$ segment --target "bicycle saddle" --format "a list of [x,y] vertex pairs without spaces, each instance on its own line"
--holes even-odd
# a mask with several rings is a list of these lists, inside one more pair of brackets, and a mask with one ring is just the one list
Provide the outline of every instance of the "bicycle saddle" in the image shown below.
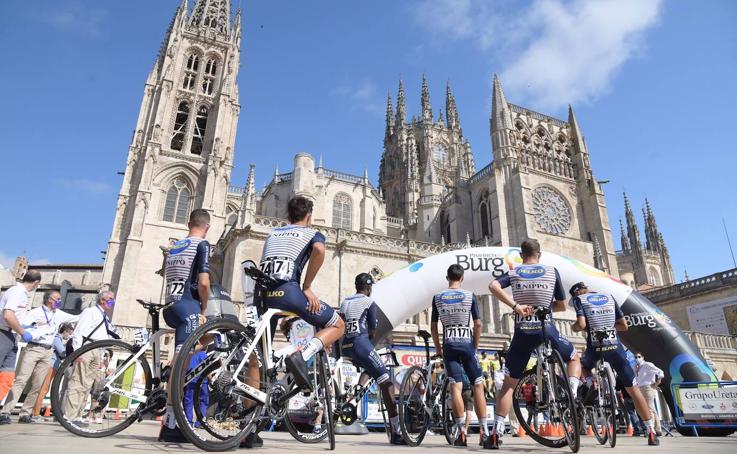
[[431,334],[424,330],[420,330],[417,332],[417,336],[421,337],[423,340],[427,342],[431,337]]
[[156,310],[160,310],[164,308],[170,304],[160,304],[151,302],[147,302],[141,299],[136,299],[137,302],[145,308],[151,310],[151,309]]
[[259,285],[263,287],[272,287],[278,285],[278,281],[271,277],[266,274],[255,266],[250,267],[244,267],[243,269],[245,274],[250,277]]

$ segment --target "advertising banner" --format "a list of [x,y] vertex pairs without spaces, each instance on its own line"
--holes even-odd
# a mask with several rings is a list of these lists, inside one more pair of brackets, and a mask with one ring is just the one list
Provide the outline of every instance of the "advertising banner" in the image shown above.
[[721,335],[737,335],[737,298],[730,298],[717,301],[713,301],[708,303],[698,304],[688,307],[687,312],[690,328],[692,330],[707,333]]
[[737,382],[722,382],[720,383],[685,383],[675,386],[679,409],[678,418],[681,425],[694,425],[698,426],[717,425],[737,425]]

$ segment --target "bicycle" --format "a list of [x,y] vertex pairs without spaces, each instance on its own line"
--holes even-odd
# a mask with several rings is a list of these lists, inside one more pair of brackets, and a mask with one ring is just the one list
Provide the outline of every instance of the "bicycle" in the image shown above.
[[[105,437],[118,433],[137,421],[142,421],[145,415],[161,416],[168,396],[162,385],[166,382],[160,363],[160,338],[164,333],[159,324],[159,313],[167,306],[140,300],[136,301],[147,309],[151,318],[152,334],[146,339],[148,332],[143,328],[137,333],[138,343],[132,344],[116,339],[99,340],[88,343],[71,353],[61,364],[51,386],[51,402],[55,418],[65,429],[76,435],[91,438]],[[76,378],[86,373],[82,368],[95,365],[99,362],[106,367],[100,370],[93,386]],[[149,350],[153,350],[153,372],[145,356]],[[85,421],[83,414],[87,412],[98,415],[95,420]],[[107,412],[115,408],[115,415],[111,417]],[[73,369],[78,366],[76,375]]]
[[[293,383],[281,360],[275,360],[271,346],[271,321],[281,310],[268,309],[250,324],[245,325],[233,320],[217,319],[198,327],[183,344],[172,369],[172,399],[178,427],[195,446],[206,451],[222,451],[234,448],[250,433],[265,428],[272,420],[284,418],[290,399],[305,391]],[[317,401],[324,411],[326,433],[331,451],[335,449],[332,402],[329,393],[330,369],[326,354],[324,350],[314,357],[312,385]],[[197,399],[197,390],[209,389],[209,400],[216,399],[216,404],[208,403],[207,410],[188,418],[183,403],[187,390],[193,390]],[[243,269],[261,290],[267,291],[275,287],[277,282],[254,266]],[[190,365],[191,357],[202,352],[196,364]],[[254,379],[248,374],[255,370]]]
[[[593,388],[588,392],[597,392],[593,404],[588,405],[584,401],[585,415],[592,428],[593,433],[599,444],[604,445],[608,440],[611,447],[615,447],[618,424],[616,409],[618,405],[615,383],[614,373],[607,361],[599,357],[592,372]],[[617,334],[612,330],[605,331],[593,331],[589,334],[600,342]]]
[[[513,395],[513,408],[521,426],[533,439],[544,446],[559,448],[567,445],[574,453],[580,449],[580,439],[577,409],[569,383],[565,363],[558,352],[553,349],[545,330],[545,322],[550,320],[550,309],[536,306],[534,315],[542,324],[543,341],[536,351],[537,363],[536,367],[525,372],[515,388]],[[530,394],[530,387],[535,399],[531,406],[527,405],[524,394],[525,387]],[[558,430],[553,430],[551,435],[542,428],[548,429],[551,425],[556,428],[561,427],[564,435],[560,435]],[[522,414],[522,405],[524,405],[527,415]],[[540,424],[541,418],[547,424]]]
[[430,356],[429,340],[432,336],[427,331],[421,330],[416,334],[424,340],[426,361],[424,367],[416,366],[410,367],[405,374],[400,386],[398,411],[400,426],[404,440],[410,446],[419,446],[430,428],[443,432],[448,443],[453,445],[455,425],[449,400],[449,383],[445,375],[437,377],[435,384],[431,383],[432,373],[432,367],[436,364],[442,363],[441,359],[435,356]]

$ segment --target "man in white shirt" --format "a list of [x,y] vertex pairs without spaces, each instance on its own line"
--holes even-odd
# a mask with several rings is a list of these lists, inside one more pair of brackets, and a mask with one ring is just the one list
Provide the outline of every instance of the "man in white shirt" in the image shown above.
[[46,376],[51,366],[51,358],[53,354],[53,343],[58,326],[63,322],[76,321],[79,317],[58,310],[62,303],[61,294],[57,291],[46,291],[43,297],[43,304],[39,307],[28,311],[21,319],[22,325],[30,327],[24,331],[31,334],[32,338],[25,347],[22,361],[17,367],[14,384],[3,407],[0,411],[0,425],[10,423],[10,413],[15,406],[29,380],[32,384],[20,412],[19,423],[31,423],[35,421],[31,418],[33,408]]
[[26,332],[20,321],[26,312],[29,298],[29,293],[38,288],[41,280],[41,274],[36,270],[28,270],[20,282],[8,289],[0,298],[0,402],[4,399],[12,387],[14,379],[15,366],[18,349],[16,335],[22,336],[23,340],[28,341],[32,339],[31,334]]
[[645,361],[641,353],[635,354],[636,364],[634,371],[636,375],[635,379],[635,383],[639,388],[647,402],[651,413],[655,421],[655,430],[657,435],[661,437],[661,431],[660,416],[655,405],[655,401],[658,397],[657,388],[659,386],[664,375],[663,371],[652,363]]
[[[86,405],[100,366],[101,357],[91,352],[78,357],[75,361],[64,401],[66,418],[79,423],[82,417],[82,413]],[[72,344],[75,351],[91,341],[107,339],[110,337],[109,332],[115,332],[105,312],[111,310],[115,303],[113,291],[101,291],[97,297],[97,304],[84,310],[81,314],[72,337]]]

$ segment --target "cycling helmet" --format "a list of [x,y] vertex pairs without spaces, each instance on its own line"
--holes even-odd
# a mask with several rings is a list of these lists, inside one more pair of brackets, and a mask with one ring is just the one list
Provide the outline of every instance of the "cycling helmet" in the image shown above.
[[575,297],[577,292],[583,289],[585,289],[588,287],[583,283],[585,282],[579,282],[575,284],[570,288],[569,292],[572,297]]
[[374,279],[370,274],[366,273],[361,273],[356,276],[355,281],[355,286],[358,288],[362,288],[364,287],[373,285],[375,283]]

